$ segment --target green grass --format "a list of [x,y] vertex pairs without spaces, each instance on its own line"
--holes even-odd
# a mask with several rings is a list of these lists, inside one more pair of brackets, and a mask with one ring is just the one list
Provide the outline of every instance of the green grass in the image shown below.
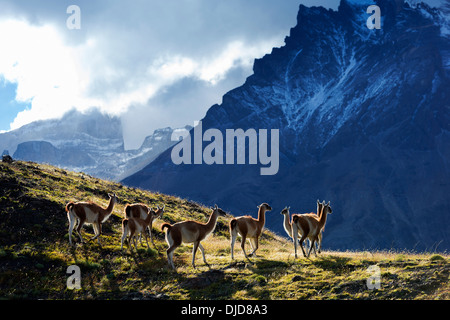
[[[203,242],[209,267],[203,264],[201,252],[197,252],[196,269],[191,266],[192,245],[183,245],[175,251],[174,259],[177,273],[168,267],[165,251],[167,247],[160,227],[163,222],[177,222],[188,218],[206,222],[211,210],[199,204],[174,197],[123,186],[114,182],[97,179],[82,173],[68,172],[51,166],[19,161],[9,165],[0,162],[0,299],[450,299],[449,280],[449,255],[430,253],[415,254],[406,252],[342,252],[326,251],[316,257],[294,259],[292,242],[265,230],[256,257],[251,258],[252,264],[245,261],[238,242],[235,248],[236,261],[231,261],[229,244],[228,223],[231,217],[219,218],[214,234]],[[90,200],[106,206],[109,192],[115,192],[119,199],[112,216],[103,226],[100,247],[96,241],[80,244],[74,233],[75,247],[69,247],[67,231],[68,225],[64,206],[69,201]],[[155,245],[150,244],[150,249],[140,245],[138,251],[120,250],[121,222],[125,204],[139,202],[153,206],[166,204],[166,209],[162,218],[155,221],[153,228]],[[81,290],[67,289],[67,268],[71,265],[78,265],[81,271]],[[374,264],[380,268],[380,289],[368,290],[366,282],[371,275],[367,269]],[[85,240],[93,235],[92,227],[86,226],[82,230]]]

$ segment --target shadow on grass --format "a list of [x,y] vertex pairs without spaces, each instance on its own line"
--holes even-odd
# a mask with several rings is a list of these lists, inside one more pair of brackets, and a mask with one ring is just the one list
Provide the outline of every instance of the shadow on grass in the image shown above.
[[240,283],[227,274],[222,270],[211,270],[200,273],[193,277],[185,278],[180,284],[181,288],[187,290],[190,299],[210,299],[214,300],[223,299],[230,299],[237,290],[242,287]]
[[352,258],[336,256],[328,255],[326,256],[319,256],[311,261],[311,264],[324,270],[333,272],[336,274],[341,274],[345,272],[349,271],[349,269],[355,269],[356,266],[347,263],[353,259]]
[[3,206],[0,199],[0,215],[1,219],[0,226],[0,240],[3,245],[20,244],[28,242],[33,243],[50,243],[58,240],[62,237],[61,226],[68,220],[62,213],[65,209],[58,203],[53,201],[20,195],[16,199],[12,198],[7,198],[7,203]]

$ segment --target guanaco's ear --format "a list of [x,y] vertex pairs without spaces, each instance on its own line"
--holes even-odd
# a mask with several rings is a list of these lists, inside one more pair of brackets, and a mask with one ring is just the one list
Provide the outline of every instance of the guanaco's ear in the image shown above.
[[327,205],[328,206],[330,206],[330,200]]
[[290,206],[288,206],[287,209],[290,210]]
[[320,202],[318,198],[317,200],[317,204],[320,204]]
[[218,207],[216,203],[214,209],[217,209]]

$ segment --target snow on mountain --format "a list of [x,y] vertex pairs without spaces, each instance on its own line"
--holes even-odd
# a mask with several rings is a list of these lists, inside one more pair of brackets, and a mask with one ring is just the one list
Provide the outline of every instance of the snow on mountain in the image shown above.
[[449,22],[445,11],[422,3],[412,6],[401,1],[382,0],[370,1],[381,8],[381,29],[368,29],[366,23],[368,16],[366,2],[342,0],[337,11],[300,5],[296,25],[287,36],[283,47],[273,49],[271,53],[254,62],[253,73],[241,87],[232,90],[224,95],[222,104],[212,106],[202,120],[203,130],[214,128],[225,133],[226,129],[279,129],[280,170],[274,176],[261,176],[255,165],[173,165],[168,149],[147,167],[123,180],[126,184],[189,198],[210,205],[215,203],[234,214],[256,214],[256,205],[267,201],[274,209],[266,218],[266,226],[284,235],[280,211],[289,204],[294,213],[315,211],[315,199],[331,201],[333,212],[327,223],[324,246],[341,249],[402,248],[425,250],[450,248],[450,237],[448,233],[450,201],[450,106],[449,40],[445,30]]
[[[410,7],[417,9],[418,7],[420,11],[424,16],[428,16],[432,22],[439,26],[441,30],[441,35],[446,37],[450,37],[450,2],[447,0],[431,0],[427,1],[415,0],[404,0]],[[426,9],[422,7],[425,5],[431,8],[435,8],[434,14],[432,14]]]

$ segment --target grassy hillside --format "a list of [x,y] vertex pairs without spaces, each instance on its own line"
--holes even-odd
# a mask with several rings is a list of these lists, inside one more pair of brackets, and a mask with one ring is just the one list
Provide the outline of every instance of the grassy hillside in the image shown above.
[[[174,197],[126,187],[116,183],[97,179],[81,173],[69,172],[50,166],[18,161],[11,164],[0,163],[0,299],[22,298],[33,299],[450,299],[449,280],[449,256],[442,254],[412,254],[400,252],[324,252],[317,257],[294,259],[292,242],[265,230],[257,257],[252,258],[254,264],[245,263],[238,241],[236,248],[236,262],[232,263],[230,257],[228,226],[229,217],[219,218],[215,232],[203,244],[210,267],[204,265],[199,251],[197,255],[197,269],[190,266],[192,245],[183,245],[176,250],[174,258],[178,273],[168,267],[165,251],[167,247],[160,227],[163,222],[177,222],[188,218],[206,222],[211,210],[198,204]],[[119,199],[112,216],[103,226],[100,247],[96,241],[80,244],[75,234],[76,247],[69,247],[67,231],[68,225],[64,207],[68,201],[90,200],[106,206],[109,192],[115,192]],[[153,224],[155,246],[140,247],[138,253],[120,250],[121,225],[124,205],[140,202],[153,206],[166,204],[165,214]],[[67,290],[67,268],[72,264],[81,268],[81,290]],[[379,266],[381,273],[381,287],[377,290],[368,290],[366,280],[372,274],[366,270],[373,265]],[[93,235],[93,228],[84,226],[85,241]]]

